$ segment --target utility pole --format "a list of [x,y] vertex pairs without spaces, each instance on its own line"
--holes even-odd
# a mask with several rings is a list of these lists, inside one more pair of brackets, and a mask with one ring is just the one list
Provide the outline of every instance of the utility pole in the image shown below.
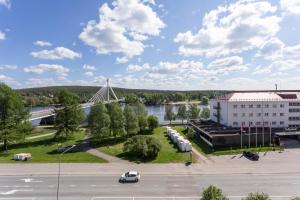
[[109,101],[109,78],[107,78],[107,101],[109,104],[110,99]]

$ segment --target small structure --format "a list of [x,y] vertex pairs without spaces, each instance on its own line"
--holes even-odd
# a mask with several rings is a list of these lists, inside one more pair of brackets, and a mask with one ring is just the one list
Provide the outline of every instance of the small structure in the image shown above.
[[15,154],[13,157],[14,160],[21,161],[26,161],[31,159],[32,157],[30,153],[18,153],[20,154]]
[[177,146],[180,150],[180,151],[185,152],[193,151],[192,150],[192,144],[178,133],[177,131],[172,129],[173,128],[167,127],[167,134],[170,138]]

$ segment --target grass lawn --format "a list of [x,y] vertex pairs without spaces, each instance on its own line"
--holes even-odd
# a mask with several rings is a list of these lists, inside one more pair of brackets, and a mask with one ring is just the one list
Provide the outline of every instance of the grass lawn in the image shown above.
[[[21,163],[54,163],[58,161],[58,155],[57,150],[58,146],[57,142],[53,140],[53,136],[45,137],[27,141],[23,143],[17,144],[13,144],[9,146],[9,150],[6,152],[0,151],[0,163],[19,163],[22,161],[16,161],[12,160],[13,155],[17,153],[31,153],[32,157],[32,160],[25,162]],[[73,163],[102,163],[107,161],[96,157],[84,152],[77,151],[75,146],[74,150],[66,153],[61,157],[61,162],[68,163],[66,162]],[[70,146],[74,144],[79,144],[84,138],[84,131],[80,131],[75,133],[73,138],[67,141],[61,142],[62,146],[60,147],[65,147]]]
[[[254,151],[258,152],[265,151],[271,151],[272,149],[272,147],[268,146],[262,147],[258,147],[238,149],[226,150],[217,150],[213,151],[205,142],[198,140],[195,137],[191,142],[193,147],[203,154],[209,154],[218,156],[221,155],[226,155],[237,154],[241,153],[246,150],[247,151]],[[184,136],[185,136],[185,128],[181,126],[177,126],[179,127],[175,127],[176,130]],[[276,150],[279,150],[279,148],[276,148]]]
[[[156,138],[160,141],[162,145],[162,149],[160,151],[158,155],[155,159],[150,161],[146,161],[146,162],[155,163],[184,163],[188,161],[190,157],[189,153],[183,153],[178,150],[178,149],[165,134],[166,130],[165,128],[156,128],[152,136]],[[121,141],[114,144],[109,144],[101,145],[103,146],[97,148],[98,150],[108,154],[111,155],[119,157],[123,159],[124,159],[136,162],[144,162],[133,156],[126,153],[123,153],[123,145],[125,141]]]
[[42,135],[54,132],[57,131],[53,128],[46,128],[48,129],[44,128],[38,128],[40,127],[36,128],[29,134],[25,136],[28,137],[36,136],[41,135]]

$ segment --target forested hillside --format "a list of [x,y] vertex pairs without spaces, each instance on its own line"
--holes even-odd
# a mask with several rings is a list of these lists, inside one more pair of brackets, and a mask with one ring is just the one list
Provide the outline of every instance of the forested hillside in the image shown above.
[[[227,91],[181,91],[159,90],[132,89],[118,88],[113,88],[116,94],[120,98],[125,98],[129,102],[137,101],[139,99],[143,100],[146,105],[155,105],[170,102],[182,101],[187,100],[201,100],[204,98],[212,98],[213,96],[229,92]],[[59,92],[63,90],[68,90],[71,92],[76,94],[79,98],[81,103],[87,102],[101,87],[89,86],[52,86],[50,87],[33,88],[21,89],[17,90],[23,98],[27,106],[41,106],[46,105],[55,104],[57,101],[56,97]]]

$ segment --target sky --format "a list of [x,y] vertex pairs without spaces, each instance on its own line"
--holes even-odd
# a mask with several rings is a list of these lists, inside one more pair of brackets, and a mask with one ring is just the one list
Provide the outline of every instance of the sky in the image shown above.
[[300,89],[300,0],[184,0],[117,0],[113,1],[91,0],[0,0],[0,81],[5,83],[14,88],[25,88],[62,85],[82,85],[101,86],[105,84],[106,78],[110,78],[111,85],[116,87],[144,89],[189,90],[204,90],[227,89],[231,90],[252,89],[274,89],[277,83],[279,89]]

